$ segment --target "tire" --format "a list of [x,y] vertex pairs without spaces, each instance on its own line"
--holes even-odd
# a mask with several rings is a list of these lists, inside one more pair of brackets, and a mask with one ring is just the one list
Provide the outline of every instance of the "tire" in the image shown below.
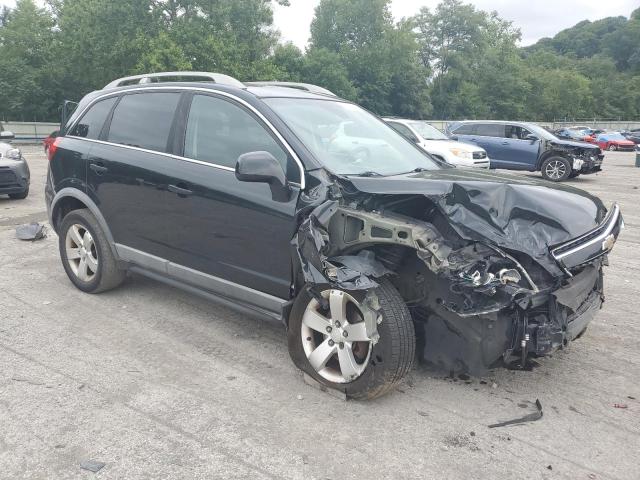
[[572,166],[568,160],[559,156],[554,156],[547,159],[542,163],[541,170],[542,176],[547,180],[555,182],[565,181],[570,175],[572,171]]
[[[104,233],[92,213],[86,209],[72,211],[64,217],[59,232],[59,250],[64,269],[72,283],[80,290],[87,293],[100,293],[117,287],[125,280],[126,271],[119,269],[109,244]],[[68,255],[73,250],[79,257],[70,259]],[[89,237],[85,236],[88,231]]]
[[19,200],[26,199],[29,194],[29,187],[27,187],[24,191],[20,193],[16,193],[10,194],[8,195],[10,199]]
[[[335,351],[323,367],[318,371],[311,365],[309,351],[315,351],[319,345],[331,344],[332,335],[339,337],[340,333],[338,328],[331,334],[310,329],[303,323],[303,318],[308,311],[319,304],[305,287],[299,295],[294,303],[289,320],[288,341],[289,353],[295,365],[324,386],[343,392],[347,397],[357,399],[371,399],[379,397],[393,390],[412,367],[415,355],[416,342],[413,321],[406,305],[397,290],[387,279],[383,279],[374,291],[381,307],[378,313],[382,318],[378,326],[379,340],[376,344],[361,342],[344,342],[344,348],[340,350],[338,342],[334,343]],[[361,362],[355,366],[362,371],[348,380],[344,379],[339,356],[344,349],[349,349],[352,358]],[[366,292],[349,292],[333,289],[327,289],[322,293],[330,296],[332,291],[360,302],[364,299]],[[344,323],[344,331],[360,323],[356,317],[356,322]],[[327,326],[334,320],[325,318]],[[359,350],[360,358],[356,359],[356,350]],[[364,348],[355,348],[366,344],[366,354]],[[344,311],[355,311],[351,307]],[[328,311],[329,318],[334,316]],[[342,376],[342,380],[334,378]]]
[[611,151],[615,151],[617,150],[617,146],[613,144],[612,144],[608,146],[607,150]]

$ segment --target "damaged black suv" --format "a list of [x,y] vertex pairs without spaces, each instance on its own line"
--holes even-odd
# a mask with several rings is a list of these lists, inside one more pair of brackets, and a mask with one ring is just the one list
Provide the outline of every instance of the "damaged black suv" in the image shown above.
[[119,286],[128,270],[174,285],[261,317],[283,320],[287,326],[289,351],[296,365],[319,382],[355,398],[373,398],[391,390],[411,368],[416,354],[454,371],[475,371],[502,362],[525,362],[527,357],[546,355],[582,334],[603,302],[602,267],[623,225],[618,205],[607,210],[599,199],[579,190],[524,177],[445,167],[366,110],[314,87],[248,86],[222,74],[172,73],[122,78],[84,97],[50,149],[46,196],[51,224],[58,234],[61,262],[71,281],[81,290],[94,294]]

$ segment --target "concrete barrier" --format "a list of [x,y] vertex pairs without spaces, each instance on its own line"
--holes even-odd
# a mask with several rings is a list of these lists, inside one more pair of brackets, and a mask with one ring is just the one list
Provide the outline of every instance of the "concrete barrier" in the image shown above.
[[52,132],[59,129],[59,123],[47,122],[17,122],[9,121],[7,122],[0,122],[4,130],[13,132],[16,136],[14,142],[17,143],[39,143]]

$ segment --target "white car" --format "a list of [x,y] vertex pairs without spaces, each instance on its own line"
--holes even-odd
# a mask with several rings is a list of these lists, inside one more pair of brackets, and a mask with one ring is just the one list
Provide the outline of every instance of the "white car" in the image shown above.
[[404,136],[414,142],[434,157],[447,163],[461,167],[490,168],[490,160],[485,150],[475,145],[460,142],[451,140],[447,136],[425,121],[391,118],[383,118],[389,125]]

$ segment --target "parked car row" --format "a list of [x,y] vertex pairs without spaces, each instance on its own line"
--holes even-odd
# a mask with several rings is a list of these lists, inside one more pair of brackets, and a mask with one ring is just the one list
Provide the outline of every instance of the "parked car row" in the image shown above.
[[630,151],[634,150],[636,144],[640,143],[640,131],[632,132],[625,131],[621,132],[598,129],[593,129],[586,127],[577,126],[575,127],[566,127],[555,131],[554,134],[560,138],[564,138],[596,144],[603,150],[607,150],[614,151],[618,150],[623,151]]

